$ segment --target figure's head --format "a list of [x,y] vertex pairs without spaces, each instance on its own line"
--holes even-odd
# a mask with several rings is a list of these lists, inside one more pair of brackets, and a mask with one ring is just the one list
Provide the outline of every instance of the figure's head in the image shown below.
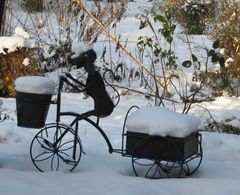
[[96,52],[92,49],[91,49],[87,51],[82,53],[77,57],[75,58],[71,58],[71,63],[77,65],[77,68],[85,67],[83,68],[90,74],[94,72],[94,63],[97,57]]

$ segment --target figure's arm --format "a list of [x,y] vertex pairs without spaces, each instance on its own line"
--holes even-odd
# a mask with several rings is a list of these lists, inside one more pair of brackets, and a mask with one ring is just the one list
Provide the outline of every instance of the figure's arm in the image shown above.
[[78,86],[73,84],[73,83],[70,82],[66,76],[62,75],[61,77],[60,75],[60,79],[76,90],[79,92],[83,92],[87,90],[86,89],[85,84],[84,87],[83,89],[79,87],[79,84]]
[[69,73],[65,73],[66,77],[67,77],[72,80],[76,83],[83,87],[87,87],[86,86],[75,78]]

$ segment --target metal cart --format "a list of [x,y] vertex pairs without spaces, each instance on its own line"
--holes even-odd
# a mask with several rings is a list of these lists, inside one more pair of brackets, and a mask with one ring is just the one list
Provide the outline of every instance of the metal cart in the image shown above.
[[[202,159],[202,140],[200,132],[196,132],[184,138],[153,136],[141,133],[128,132],[125,129],[127,117],[132,113],[134,109],[138,109],[138,107],[134,106],[129,109],[125,117],[122,134],[122,148],[118,149],[114,149],[110,141],[102,128],[100,127],[99,122],[100,117],[96,115],[96,121],[92,120],[93,112],[91,111],[83,113],[67,112],[61,112],[61,93],[64,82],[70,85],[74,88],[79,91],[82,84],[71,76],[69,73],[60,77],[59,86],[57,96],[55,103],[57,107],[56,112],[56,122],[44,125],[38,133],[34,137],[30,146],[30,154],[32,162],[39,171],[45,171],[72,170],[79,164],[83,151],[81,140],[78,131],[80,121],[85,121],[94,127],[102,136],[106,142],[109,153],[118,153],[125,157],[130,157],[132,160],[132,167],[136,176],[152,178],[180,177],[193,174],[200,166]],[[73,120],[68,124],[61,123],[61,118],[66,116],[73,117]],[[117,92],[118,96],[115,106],[118,104],[120,95]],[[106,73],[103,76],[105,79]]]

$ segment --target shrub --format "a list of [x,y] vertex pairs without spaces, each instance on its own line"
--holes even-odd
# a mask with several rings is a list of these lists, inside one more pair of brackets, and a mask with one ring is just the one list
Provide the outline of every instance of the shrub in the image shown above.
[[20,6],[25,10],[29,12],[42,12],[43,10],[43,5],[44,7],[43,0],[25,0],[20,2]]
[[35,62],[32,55],[33,55],[34,50],[33,49],[25,48],[20,48],[15,51],[4,54],[2,52],[0,55],[0,96],[5,97],[14,97],[15,95],[14,83],[16,78],[20,76],[31,75],[38,75],[40,74],[38,70]]
[[231,95],[235,95],[239,96],[240,78],[240,68],[239,64],[240,60],[240,27],[240,1],[231,1],[219,0],[215,7],[216,17],[208,19],[209,30],[209,34],[212,39],[218,39],[220,44],[219,48],[222,48],[222,54],[226,61],[222,68],[222,72],[226,78],[228,91]]
[[179,22],[184,28],[186,33],[189,34],[203,34],[206,29],[206,21],[208,17],[211,17],[214,12],[214,0],[165,0],[163,4],[161,6],[161,10],[163,10],[167,12],[173,16],[175,20]]

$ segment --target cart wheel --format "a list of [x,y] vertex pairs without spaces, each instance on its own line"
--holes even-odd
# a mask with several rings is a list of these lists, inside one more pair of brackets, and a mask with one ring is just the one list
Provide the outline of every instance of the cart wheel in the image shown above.
[[145,138],[138,143],[133,153],[132,160],[132,166],[136,176],[154,179],[163,178],[173,178],[180,177],[182,172],[182,168],[183,162],[182,164],[180,152],[176,146],[175,143],[166,138],[157,136],[150,136]]
[[41,172],[46,171],[59,171],[72,170],[76,167],[80,160],[82,152],[82,145],[79,137],[75,134],[73,129],[69,126],[62,124],[53,123],[47,125],[38,132],[33,139],[30,148],[30,153],[31,159],[36,168]]
[[201,141],[201,137],[200,140],[198,142],[198,153],[191,156],[190,158],[186,159],[183,165],[183,169],[186,175],[188,176],[193,174],[199,167],[202,161],[203,153]]

